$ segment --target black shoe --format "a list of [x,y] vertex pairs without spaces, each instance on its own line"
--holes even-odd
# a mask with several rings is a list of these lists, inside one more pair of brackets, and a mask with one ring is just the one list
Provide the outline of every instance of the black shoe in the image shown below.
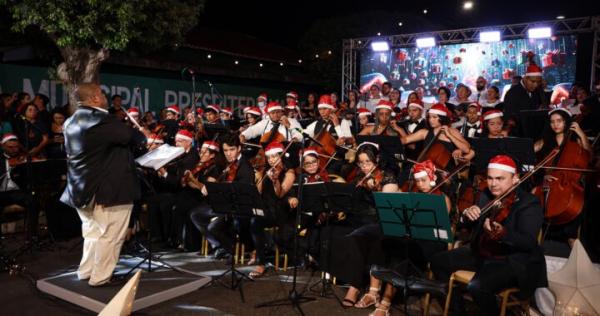
[[214,253],[214,255],[215,259],[219,260],[231,258],[231,255],[226,249],[222,248],[217,248]]
[[119,286],[119,287],[124,285],[128,280],[125,276],[120,276],[114,275],[106,282],[101,284],[95,285],[90,285],[90,287],[95,288]]

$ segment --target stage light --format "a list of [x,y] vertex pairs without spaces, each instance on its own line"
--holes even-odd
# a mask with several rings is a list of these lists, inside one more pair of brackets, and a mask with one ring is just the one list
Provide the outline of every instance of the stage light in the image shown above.
[[416,39],[416,43],[417,47],[422,48],[432,47],[435,46],[435,38],[433,37],[428,37],[424,38],[420,38]]
[[479,38],[480,38],[480,42],[496,42],[500,41],[501,38],[500,31],[487,31],[485,32],[481,32]]
[[381,36],[381,33],[379,32],[378,31],[377,36]]
[[315,54],[315,58],[319,58],[319,54]]
[[559,15],[555,18],[560,20],[565,19],[565,16],[563,15]]
[[263,63],[259,63],[259,67],[263,67],[264,66]]
[[284,66],[284,63],[282,62],[281,61],[279,65],[281,66]]
[[532,28],[528,30],[528,37],[532,39],[543,38],[548,38],[552,36],[552,31],[550,27],[541,27],[537,28]]
[[234,62],[235,65],[238,65],[239,63],[236,59]]
[[427,8],[426,10],[425,8],[423,11],[423,14],[427,14],[428,12]]
[[400,22],[399,21],[398,26],[403,26],[403,24],[404,23]]
[[374,41],[376,42],[371,42],[371,46],[372,50],[376,52],[387,51],[389,50],[389,43],[386,41]]
[[209,53],[207,56],[207,59],[211,59],[212,57],[211,53],[210,55]]
[[299,63],[301,64],[302,63],[302,59],[299,59],[298,62]]
[[473,7],[473,2],[471,1],[465,1],[463,4],[463,9],[466,10],[471,10]]
[[331,55],[332,53],[331,49],[330,51],[329,49],[328,54]]

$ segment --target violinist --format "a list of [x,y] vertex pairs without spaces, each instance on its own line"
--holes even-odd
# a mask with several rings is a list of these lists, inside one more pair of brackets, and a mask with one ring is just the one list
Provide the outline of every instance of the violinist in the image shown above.
[[[255,184],[255,174],[251,165],[247,159],[242,156],[242,147],[238,136],[232,132],[223,136],[221,147],[221,151],[225,157],[226,165],[221,174],[218,178],[217,182],[229,183],[236,182],[250,184]],[[220,259],[226,259],[231,258],[231,252],[234,243],[234,239],[229,232],[229,227],[230,221],[224,216],[216,216],[211,219],[211,223],[207,226],[208,232],[207,236],[213,236],[211,244],[215,250],[215,258]],[[233,218],[233,224],[236,231],[240,236],[244,242],[250,240],[249,231],[250,220],[246,218],[239,218]]]
[[240,128],[240,133],[244,131],[251,126],[255,125],[256,124],[260,121],[262,117],[262,113],[259,107],[245,107],[243,111],[246,122],[246,124]]
[[395,120],[392,120],[393,106],[391,102],[386,100],[380,100],[375,108],[376,118],[375,124],[371,126],[366,126],[358,135],[371,135],[394,136],[398,136],[403,134],[404,132],[401,127],[397,125]]
[[[175,231],[179,234],[180,242],[185,242],[186,245],[194,245],[198,244],[197,235],[189,224],[193,224],[203,235],[209,242],[214,250],[218,248],[218,242],[213,235],[210,234],[208,227],[211,223],[211,218],[216,216],[212,211],[206,200],[207,192],[205,185],[208,182],[216,182],[220,175],[220,171],[215,162],[217,156],[220,150],[220,146],[216,141],[208,140],[201,145],[199,156],[200,156],[198,164],[192,170],[186,170],[181,180],[183,189],[177,195],[176,199],[177,203],[174,209],[174,223]],[[181,234],[184,230],[185,226],[185,236],[187,240],[183,240]]]
[[175,145],[184,149],[184,153],[177,159],[163,167],[157,170],[156,188],[159,193],[148,198],[148,212],[152,212],[152,221],[150,224],[152,227],[152,233],[155,240],[161,239],[166,242],[168,246],[175,247],[179,247],[177,234],[173,229],[173,207],[176,203],[176,195],[181,187],[181,180],[186,170],[192,170],[199,160],[198,153],[192,146],[193,134],[187,130],[183,129],[178,131],[175,137]]
[[277,102],[269,102],[270,103],[265,107],[268,118],[262,120],[256,124],[248,128],[240,134],[240,141],[244,143],[247,139],[251,139],[262,135],[263,137],[268,133],[266,139],[261,139],[261,143],[267,144],[278,138],[284,141],[290,141],[294,139],[299,141],[302,140],[302,136],[298,131],[302,127],[295,121],[288,120],[286,116],[283,115],[283,107]]
[[461,127],[461,133],[465,139],[468,138],[479,137],[482,133],[481,111],[481,107],[477,102],[473,102],[468,105],[467,110],[465,115],[466,119],[464,123]]
[[301,118],[300,109],[297,104],[297,101],[294,99],[290,99],[292,100],[289,100],[285,107],[285,115],[291,120],[296,120],[296,121]]
[[490,110],[485,113],[483,117],[484,122],[485,126],[482,136],[486,138],[503,138],[508,136],[508,130],[504,129],[504,125],[503,114],[500,110],[494,110]]
[[[470,247],[465,246],[434,255],[431,262],[431,269],[436,279],[447,283],[451,274],[458,270],[466,270],[475,271],[475,275],[466,287],[479,307],[481,315],[499,315],[499,309],[496,298],[497,293],[509,287],[518,287],[522,297],[529,297],[537,287],[547,286],[546,266],[542,250],[536,238],[543,224],[543,212],[538,199],[531,194],[515,186],[520,182],[516,164],[513,159],[505,155],[497,155],[489,161],[487,172],[487,181],[488,187],[482,195],[478,203],[464,210],[460,221],[466,226],[472,227],[474,232]],[[460,314],[465,313],[461,294],[452,294],[451,314]],[[493,201],[493,207],[481,217],[482,207]],[[492,200],[507,195],[496,203]]]
[[383,264],[383,251],[381,245],[381,241],[383,237],[377,218],[372,192],[398,192],[397,180],[393,173],[383,170],[379,165],[379,145],[368,142],[358,145],[356,162],[360,170],[354,182],[357,188],[356,198],[367,203],[369,207],[360,214],[348,214],[345,221],[355,229],[332,245],[336,250],[332,255],[332,262],[331,273],[341,280],[351,285],[346,294],[342,304],[346,308],[353,307],[357,302],[361,290],[367,283],[368,268],[373,264]]
[[164,140],[159,135],[152,133],[147,137],[146,146],[147,150],[150,151],[155,149],[159,147],[164,144]]
[[220,114],[222,110],[221,110],[220,106],[213,104],[206,106],[205,111],[205,117],[208,124],[220,124],[221,122]]
[[[555,148],[559,147],[563,148],[566,142],[573,141],[585,152],[592,154],[592,148],[586,135],[577,122],[573,121],[571,114],[567,109],[561,108],[557,108],[549,111],[549,126],[545,130],[542,138],[534,143],[534,150],[539,156],[546,155]],[[548,234],[551,239],[562,240],[566,240],[571,246],[577,237],[581,217],[579,214],[574,220],[558,225],[551,225]],[[543,179],[543,184],[541,188],[536,189],[541,191],[550,189],[550,184],[555,181],[560,180],[553,174],[552,170],[548,169]],[[566,139],[568,135],[572,135],[570,139]],[[551,189],[549,193],[544,195],[552,194]]]
[[250,219],[250,231],[255,248],[255,253],[250,263],[258,266],[248,275],[252,278],[259,278],[265,275],[266,254],[265,253],[266,244],[265,227],[278,227],[277,233],[275,237],[275,242],[284,248],[290,245],[294,235],[294,217],[289,211],[288,198],[288,194],[295,180],[295,173],[293,169],[286,167],[283,159],[285,154],[284,146],[278,142],[273,142],[266,147],[265,154],[268,162],[269,168],[264,177],[257,182],[257,187],[268,209],[263,216],[255,216]]
[[233,119],[233,110],[229,107],[222,107],[219,114],[220,119],[222,122],[229,121]]
[[[419,130],[412,134],[407,135],[403,131],[403,135],[401,138],[402,144],[411,144],[420,141],[425,141],[425,144],[429,144],[435,141],[443,145],[445,150],[454,157],[466,157],[475,155],[471,149],[469,144],[464,138],[458,130],[450,126],[450,112],[443,104],[435,104],[428,111],[427,118],[428,128]],[[437,166],[443,168],[446,166]]]
[[357,112],[358,112],[359,131],[364,129],[368,126],[370,125],[374,125],[372,112],[365,108],[358,108]]
[[[129,116],[130,117],[138,123],[138,124],[141,123],[139,116],[140,116],[139,109],[135,107],[130,107],[127,111],[129,115],[125,119],[126,121],[129,120]],[[132,126],[135,123],[131,122]]]
[[[446,243],[436,241],[414,240],[409,244],[399,244],[393,240],[386,239],[385,242],[386,257],[391,257],[391,260],[386,260],[386,265],[393,268],[400,262],[406,259],[404,247],[409,247],[409,259],[416,264],[416,266],[424,270],[433,255],[447,249]],[[432,191],[436,186],[437,179],[435,166],[432,161],[428,160],[419,163],[413,164],[412,173],[415,183],[414,190],[418,192],[440,195],[444,196],[446,203],[447,211],[449,214],[452,207],[450,198],[443,193],[438,188]],[[379,292],[381,287],[382,281],[371,275],[370,280],[369,290],[355,306],[358,308],[365,308],[376,304],[376,310],[369,315],[389,315],[389,311],[393,297],[395,293],[395,288],[390,284],[386,284],[382,299],[379,302]]]

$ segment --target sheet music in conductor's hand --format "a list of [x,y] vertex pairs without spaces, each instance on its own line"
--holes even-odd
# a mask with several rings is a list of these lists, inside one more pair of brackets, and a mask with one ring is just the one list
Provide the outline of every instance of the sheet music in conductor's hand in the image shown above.
[[157,170],[184,153],[184,148],[171,146],[167,144],[164,144],[140,157],[135,160],[139,165]]

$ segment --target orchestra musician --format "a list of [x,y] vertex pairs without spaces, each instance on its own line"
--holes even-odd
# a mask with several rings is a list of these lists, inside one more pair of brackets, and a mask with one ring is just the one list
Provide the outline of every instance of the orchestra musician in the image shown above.
[[165,119],[161,121],[162,130],[161,137],[170,145],[175,145],[175,136],[177,133],[179,126],[178,121],[180,113],[179,105],[175,104],[168,106],[165,110]]
[[[427,128],[427,124],[423,116],[424,107],[422,102],[418,99],[410,103],[409,103],[407,107],[408,119],[403,122],[402,126],[407,134],[413,134],[420,130]],[[418,142],[416,143],[406,145],[406,153],[408,157],[415,160],[423,148],[423,142]]]
[[259,122],[262,118],[262,113],[259,107],[245,107],[243,111],[246,122],[246,124],[241,127],[240,128],[240,133],[247,129],[249,127],[254,125]]
[[302,129],[296,120],[288,120],[288,118],[283,115],[283,108],[279,103],[274,101],[275,102],[269,102],[265,108],[265,112],[269,117],[249,127],[240,134],[239,138],[242,143],[246,142],[246,140],[255,138],[268,133],[270,134],[269,139],[264,140],[265,145],[277,139],[275,137],[280,137],[282,141],[302,140],[302,135],[297,131]]
[[475,102],[473,102],[468,105],[467,110],[465,115],[466,119],[464,123],[461,127],[461,133],[465,139],[469,138],[478,137],[482,134],[483,130],[482,129],[481,114],[482,116],[481,109],[481,105]]
[[23,147],[20,143],[16,135],[11,133],[5,133],[1,140],[2,149],[3,153],[0,157],[0,197],[2,197],[0,204],[0,214],[4,207],[10,205],[15,204],[25,206],[27,201],[25,194],[11,178],[11,170],[19,164],[26,162],[26,155]]
[[[463,211],[461,223],[473,229],[474,233],[470,245],[461,247],[434,255],[431,261],[431,269],[436,279],[447,283],[451,274],[458,270],[474,271],[475,275],[467,285],[467,289],[480,309],[481,315],[500,315],[496,297],[497,292],[510,287],[519,287],[521,297],[529,297],[535,288],[547,286],[546,266],[542,250],[536,238],[542,226],[543,214],[539,200],[531,194],[520,188],[513,188],[519,181],[518,169],[513,159],[505,155],[499,155],[490,159],[487,170],[487,180],[488,188],[483,192],[479,202]],[[465,310],[462,301],[462,294],[452,294],[451,315],[463,314]],[[494,205],[490,216],[480,216],[484,205],[507,192],[511,193]]]
[[397,125],[395,120],[392,120],[393,107],[392,103],[386,100],[380,100],[375,107],[375,115],[376,117],[375,124],[366,126],[358,135],[371,135],[394,136],[398,136],[404,132],[401,127]]
[[492,109],[486,112],[483,116],[485,127],[482,136],[488,138],[503,138],[508,136],[508,131],[504,127],[503,113],[499,110]]
[[290,212],[287,200],[288,194],[294,183],[296,178],[295,172],[292,168],[287,168],[283,159],[285,154],[284,145],[278,142],[273,142],[266,147],[265,152],[269,168],[263,178],[258,180],[257,188],[268,208],[263,216],[255,216],[250,219],[250,231],[255,248],[255,252],[253,257],[249,264],[255,264],[258,266],[248,275],[252,278],[259,278],[265,275],[266,254],[265,253],[266,243],[265,228],[278,226],[277,233],[275,237],[275,242],[284,248],[290,244],[294,234],[294,222],[295,218]]

